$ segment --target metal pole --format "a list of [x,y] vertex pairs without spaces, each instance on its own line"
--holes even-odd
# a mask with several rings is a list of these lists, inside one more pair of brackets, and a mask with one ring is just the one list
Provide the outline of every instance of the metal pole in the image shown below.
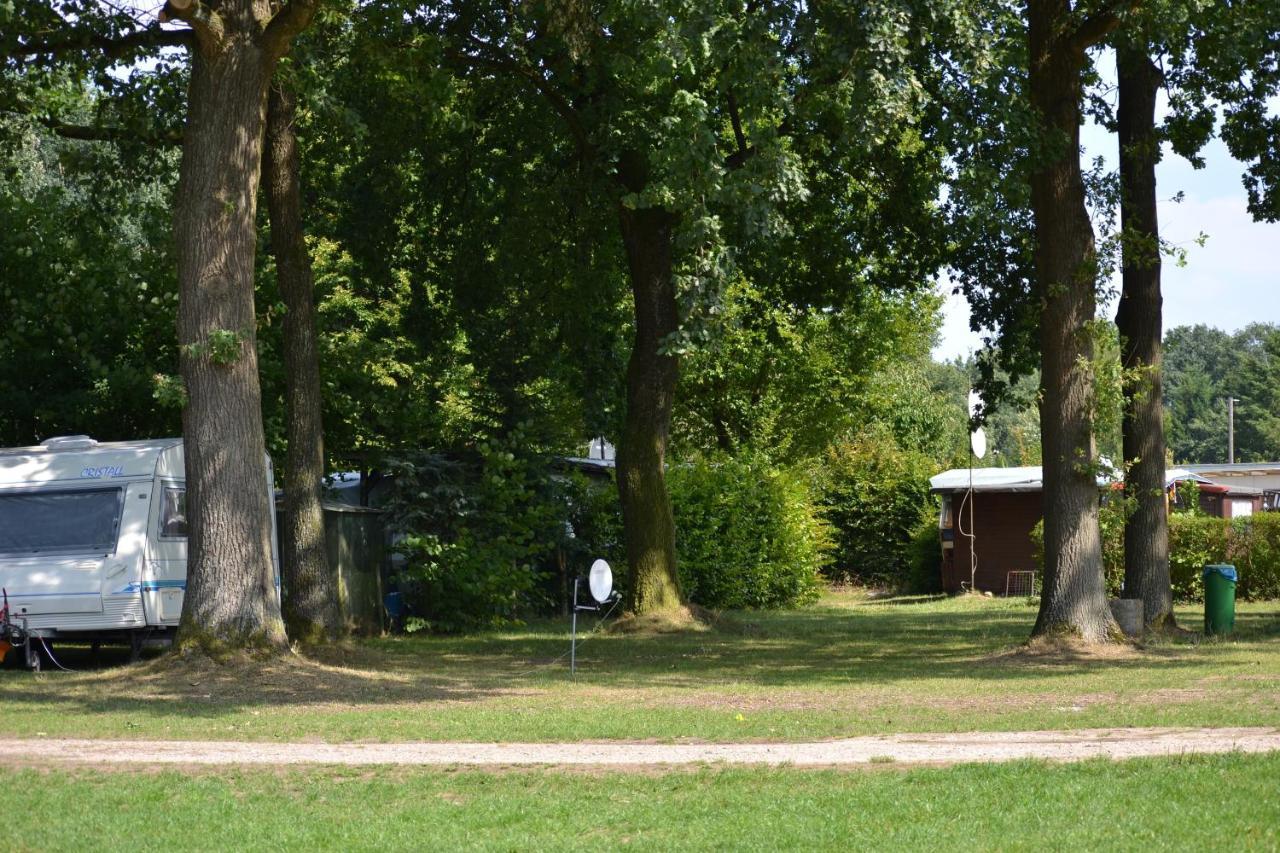
[[976,593],[976,556],[974,518],[974,503],[973,480],[974,455],[971,448],[969,474],[969,504],[970,526],[969,531],[971,571],[970,593]]
[[576,622],[578,609],[577,604],[577,599],[579,578],[575,578],[574,582],[573,601],[573,608],[571,634],[571,676],[576,676]]
[[1238,400],[1232,397],[1228,397],[1229,430],[1228,431],[1228,464],[1235,464],[1234,443],[1234,405]]

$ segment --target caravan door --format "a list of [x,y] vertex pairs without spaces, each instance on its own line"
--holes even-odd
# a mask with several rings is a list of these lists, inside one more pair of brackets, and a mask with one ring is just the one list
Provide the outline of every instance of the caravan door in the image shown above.
[[188,532],[185,483],[179,480],[159,479],[154,484],[149,524],[147,569],[142,585],[149,624],[176,626],[180,618],[185,594],[187,565],[187,536]]

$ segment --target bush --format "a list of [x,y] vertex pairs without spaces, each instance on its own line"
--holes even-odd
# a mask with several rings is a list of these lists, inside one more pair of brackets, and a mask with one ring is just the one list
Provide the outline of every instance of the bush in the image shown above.
[[937,518],[933,513],[924,516],[913,532],[906,548],[909,571],[905,588],[907,592],[921,594],[942,592],[941,562],[943,556]]
[[394,547],[406,560],[394,579],[410,607],[406,628],[451,631],[510,623],[531,612],[543,610],[549,602],[541,591],[545,564],[565,537],[564,502],[547,467],[500,444],[481,444],[475,457],[460,461],[426,453],[401,459],[390,466],[395,485],[387,507],[390,525],[404,536]]
[[1280,513],[1262,513],[1249,517],[1232,520],[1227,562],[1234,564],[1240,575],[1238,595],[1250,600],[1271,599],[1280,599]]
[[628,588],[629,574],[620,504],[615,479],[606,480],[591,478],[576,472],[564,477],[569,537],[565,546],[571,575],[585,575],[594,559],[606,559],[611,565],[615,589],[624,590]]
[[772,468],[759,459],[742,458],[675,466],[667,474],[675,518],[680,582],[685,599],[702,606],[727,609],[786,607],[815,599],[820,585],[819,574],[827,561],[830,547],[829,529],[812,502],[807,481],[791,470]]
[[[1186,602],[1203,600],[1203,570],[1206,565],[1226,563],[1235,566],[1240,574],[1236,597],[1254,600],[1280,598],[1280,514],[1268,513],[1228,520],[1193,512],[1174,512],[1169,517],[1169,547],[1171,586],[1175,600]],[[1103,555],[1108,595],[1120,596],[1124,572],[1124,509],[1121,500],[1104,502],[1100,515],[1103,538]],[[1043,570],[1043,522],[1039,522],[1032,534],[1038,564]]]
[[929,492],[929,478],[936,466],[926,454],[901,449],[888,432],[870,431],[831,446],[822,461],[822,469],[817,476],[823,510],[834,529],[835,551],[829,574],[835,580],[906,587],[912,572],[912,541],[926,522],[933,524],[933,537],[937,539],[936,519],[937,507]]
[[1203,598],[1202,572],[1205,565],[1227,562],[1228,542],[1230,523],[1222,519],[1205,515],[1179,512],[1169,515],[1169,548],[1171,584],[1175,600],[1188,601],[1197,601]]

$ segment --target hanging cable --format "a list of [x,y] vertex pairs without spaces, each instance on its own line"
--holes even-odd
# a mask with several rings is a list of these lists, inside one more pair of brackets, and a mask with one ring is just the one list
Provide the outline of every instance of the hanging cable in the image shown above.
[[73,672],[75,671],[65,667],[56,659],[45,641],[44,636],[38,637],[48,659],[59,669],[66,672]]

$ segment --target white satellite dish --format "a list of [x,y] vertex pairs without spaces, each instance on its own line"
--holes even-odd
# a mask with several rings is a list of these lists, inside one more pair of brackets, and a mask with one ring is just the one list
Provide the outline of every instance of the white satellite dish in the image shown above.
[[611,568],[608,562],[602,559],[596,559],[590,568],[588,581],[591,594],[597,603],[603,604],[608,600],[613,590],[613,580]]
[[970,418],[976,417],[981,401],[982,403],[980,394],[975,390],[971,390],[968,395],[968,407]]
[[985,431],[982,427],[979,427],[971,433],[971,450],[976,458],[981,459],[984,457],[987,449],[987,443]]

